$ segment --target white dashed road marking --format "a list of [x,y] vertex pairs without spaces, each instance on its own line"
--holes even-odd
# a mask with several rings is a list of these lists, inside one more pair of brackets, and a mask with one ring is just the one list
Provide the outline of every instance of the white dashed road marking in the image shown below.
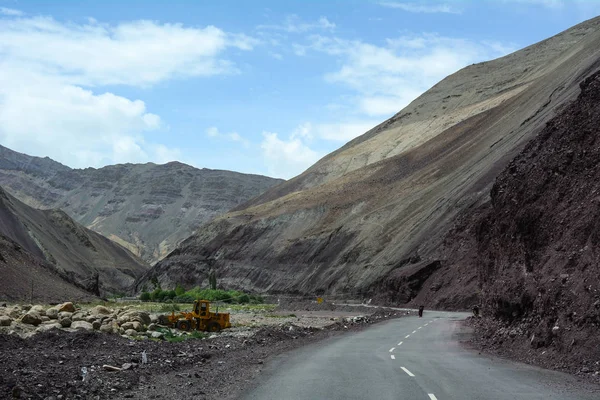
[[409,335],[406,335],[405,338],[409,338],[410,337],[410,333]]
[[418,330],[422,329],[422,326],[418,328]]
[[395,358],[395,356],[393,355],[391,355],[391,359],[394,360]]
[[438,400],[436,396],[435,395],[430,393],[431,394],[428,394],[430,398],[430,400]]
[[410,376],[413,377],[416,376],[409,371],[409,370],[404,367],[402,367],[400,368]]
[[398,346],[402,345],[403,342],[402,341],[398,343]]
[[389,352],[392,352],[396,349],[394,347],[390,349]]
[[411,333],[413,334],[417,333],[416,332],[416,330]]

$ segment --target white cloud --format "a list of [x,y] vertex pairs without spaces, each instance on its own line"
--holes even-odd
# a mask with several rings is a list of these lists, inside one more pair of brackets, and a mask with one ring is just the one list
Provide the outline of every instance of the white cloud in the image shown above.
[[229,141],[241,143],[244,147],[249,147],[250,143],[247,139],[244,138],[236,132],[226,133],[221,133],[218,128],[214,126],[207,128],[205,132],[207,136],[214,138],[224,139]]
[[1,15],[12,16],[21,16],[25,14],[22,11],[14,9],[4,7],[0,7],[0,13]]
[[160,24],[150,21],[125,22],[118,25],[91,23],[85,25],[63,24],[49,17],[35,17],[24,19],[0,20],[0,52],[7,55],[11,63],[18,63],[44,75],[59,75],[68,79],[70,83],[87,86],[120,84],[138,86],[145,86],[176,77],[205,76],[236,72],[235,64],[221,57],[221,53],[231,47],[247,51],[257,43],[255,39],[242,35],[229,34],[213,26],[202,28],[192,28],[177,24]]
[[403,2],[385,1],[378,3],[383,7],[399,9],[403,11],[415,13],[443,13],[460,14],[462,11],[448,4],[431,4],[420,2]]
[[317,161],[322,155],[308,147],[300,137],[291,137],[286,140],[280,139],[277,133],[267,132],[263,132],[263,140],[261,144],[262,153],[270,176],[288,179],[299,174]]
[[297,15],[288,15],[281,23],[261,25],[257,26],[257,30],[269,30],[280,31],[290,33],[303,33],[314,30],[320,30],[333,31],[336,27],[335,23],[330,22],[326,17],[321,16],[317,21],[309,22],[302,21]]
[[371,116],[386,116],[399,111],[411,101],[433,85],[448,75],[469,64],[498,57],[512,51],[512,47],[498,43],[480,42],[469,40],[443,37],[436,34],[421,34],[388,39],[385,46],[378,46],[357,40],[351,41],[338,38],[316,35],[310,36],[310,43],[306,45],[296,45],[297,53],[312,51],[322,52],[339,58],[342,65],[337,71],[326,74],[325,78],[328,82],[342,84],[356,91],[355,105],[361,113]]
[[102,24],[91,18],[86,24],[62,23],[49,17],[22,18],[20,14],[2,9],[2,14],[9,16],[0,20],[0,143],[19,151],[34,155],[45,155],[74,167],[100,166],[117,162],[171,161],[181,154],[179,150],[145,140],[146,132],[164,128],[159,116],[148,111],[143,101],[129,99],[114,93],[94,89],[106,85],[123,85],[144,87],[170,79],[231,73],[236,71],[235,64],[223,57],[227,49],[249,50],[259,42],[247,36],[227,33],[215,27],[186,27],[180,24],[161,24],[150,21],[123,22],[116,25]]

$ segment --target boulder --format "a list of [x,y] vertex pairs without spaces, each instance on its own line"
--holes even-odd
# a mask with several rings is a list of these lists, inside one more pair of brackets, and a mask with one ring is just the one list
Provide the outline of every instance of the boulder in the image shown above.
[[73,313],[69,312],[59,312],[58,315],[58,319],[68,318],[71,319],[73,315]]
[[37,333],[48,331],[52,329],[61,329],[62,327],[63,326],[59,323],[55,322],[48,324],[43,324],[39,326],[36,330]]
[[92,315],[85,317],[84,320],[90,323],[92,323],[97,320],[97,317]]
[[21,309],[18,307],[14,307],[11,309],[9,309],[6,315],[7,315],[12,318],[15,319],[19,318],[21,315]]
[[63,318],[59,320],[60,325],[64,328],[66,328],[71,327],[72,323],[72,322],[70,318]]
[[21,322],[25,324],[28,324],[36,326],[42,323],[41,317],[34,311],[30,311],[21,318]]
[[10,326],[12,321],[12,318],[8,317],[10,316],[2,315],[4,316],[0,316],[0,326]]
[[129,329],[125,330],[124,334],[128,336],[136,336],[138,332],[136,330],[132,329]]
[[71,302],[67,302],[57,306],[59,312],[69,312],[73,313],[75,312],[75,308],[73,303]]
[[58,313],[58,308],[54,307],[52,307],[46,310],[46,316],[50,318],[51,319],[58,319],[59,311]]
[[75,329],[84,330],[92,330],[93,328],[92,324],[86,321],[73,321],[71,324],[71,328]]
[[43,315],[39,318],[41,318],[42,322],[49,322],[50,320],[50,318],[45,315]]
[[165,335],[161,332],[155,331],[151,333],[151,337],[155,339],[162,339],[164,336]]
[[82,321],[87,322],[86,320],[87,316],[84,314],[80,312],[77,312],[73,314],[71,318],[74,321]]
[[158,327],[155,323],[151,323],[147,328],[148,331],[156,331]]
[[94,330],[99,330],[102,325],[100,321],[99,320],[95,320],[97,321],[92,322],[92,326]]
[[115,332],[112,325],[101,325],[99,329],[100,331],[100,332],[112,334],[112,333],[116,333]]
[[104,306],[100,305],[94,307],[89,311],[91,315],[97,316],[100,315],[109,315],[112,313],[110,309]]
[[44,307],[41,305],[35,305],[28,311],[34,311],[39,314],[38,315],[42,316],[46,316],[46,312]]
[[132,321],[134,322],[127,322],[121,325],[121,327],[125,330],[133,329],[137,332],[140,332],[144,330],[143,326],[140,322],[136,321]]
[[144,325],[148,325],[152,322],[149,315],[147,312],[134,310],[132,311],[127,311],[126,313],[122,314],[118,317],[118,322],[121,323],[137,321]]

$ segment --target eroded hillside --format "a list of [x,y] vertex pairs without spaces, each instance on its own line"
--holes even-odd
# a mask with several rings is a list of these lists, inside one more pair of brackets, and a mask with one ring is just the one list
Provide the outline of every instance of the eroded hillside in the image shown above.
[[[44,268],[52,273],[53,281],[58,276],[76,284],[91,294],[100,295],[126,292],[137,278],[149,268],[147,264],[124,248],[101,235],[78,224],[64,212],[59,210],[40,210],[29,207],[5,192],[0,187],[0,234],[19,248],[13,248],[28,255],[13,254],[10,244],[4,244],[0,255],[4,254],[6,274],[1,275],[6,279],[0,287],[0,295],[15,298],[16,288],[14,284],[20,278],[25,279],[17,287],[22,289],[23,285],[28,285],[28,277],[36,281],[49,274],[40,272]],[[36,258],[36,262],[30,265],[24,261],[28,258]],[[61,285],[51,291],[55,293]],[[11,262],[14,257],[17,261]],[[51,283],[46,282],[45,287]]]
[[497,60],[470,66],[446,78],[389,120],[326,157],[299,176],[270,190],[250,203],[205,225],[144,277],[156,276],[165,285],[201,283],[210,267],[217,268],[222,284],[258,290],[309,293],[378,293],[391,302],[406,303],[422,291],[424,283],[443,265],[439,258],[439,248],[455,217],[467,208],[486,200],[495,177],[560,108],[577,97],[579,90],[578,83],[600,66],[600,18],[579,25],[552,38]]
[[185,164],[174,162],[162,165],[152,164],[124,164],[108,166],[103,168],[72,169],[47,158],[31,157],[0,146],[0,185],[20,200],[35,208],[60,208],[81,224],[113,240],[150,263],[162,258],[203,223],[260,194],[272,186],[283,181],[262,176],[236,173],[228,171],[197,169]]

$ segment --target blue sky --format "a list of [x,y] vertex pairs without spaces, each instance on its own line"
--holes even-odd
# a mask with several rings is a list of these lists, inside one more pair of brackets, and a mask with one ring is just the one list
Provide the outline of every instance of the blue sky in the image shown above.
[[35,156],[47,156],[75,168],[127,162],[165,162],[176,160],[200,167],[232,170],[288,178],[298,174],[322,157],[392,115],[438,81],[466,65],[492,59],[544,39],[600,13],[600,0],[411,1],[168,1],[44,1],[0,0],[0,144]]

